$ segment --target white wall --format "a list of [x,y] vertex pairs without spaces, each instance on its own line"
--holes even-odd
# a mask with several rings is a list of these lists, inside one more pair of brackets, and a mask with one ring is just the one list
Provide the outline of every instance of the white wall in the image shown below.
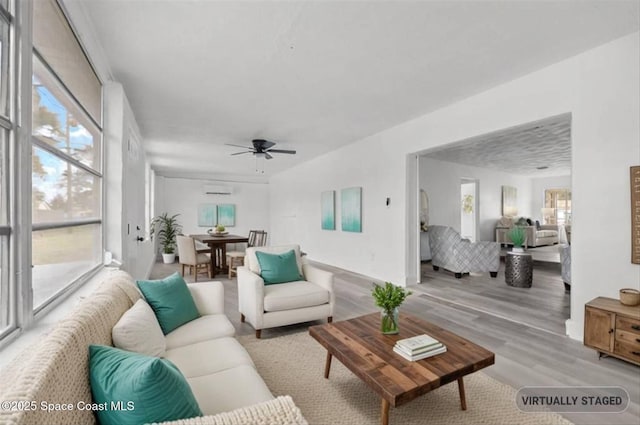
[[543,223],[541,210],[544,206],[544,192],[546,189],[571,188],[571,175],[565,176],[550,177],[534,178],[532,180],[532,199],[531,206],[532,216],[541,223]]
[[[574,214],[572,229],[572,310],[567,329],[573,338],[581,339],[584,303],[597,296],[617,297],[619,287],[640,287],[640,266],[630,264],[630,219],[629,166],[640,164],[640,56],[639,33],[634,33],[546,68],[354,143],[271,177],[271,224],[274,242],[300,242],[313,258],[377,278],[403,283],[407,277],[406,253],[408,249],[407,206],[407,154],[568,112],[572,113],[572,182]],[[344,188],[351,186],[363,186],[363,234],[320,231],[319,200],[321,190]],[[384,207],[384,198],[391,197],[391,207]]]
[[502,186],[507,185],[517,188],[517,196],[518,216],[530,217],[531,213],[531,178],[488,169],[441,161],[426,157],[420,157],[420,176],[421,188],[427,192],[429,199],[430,225],[438,224],[450,226],[460,232],[461,197],[460,186],[462,178],[479,179],[479,235],[481,241],[495,241],[495,229],[496,223],[502,216],[501,208],[502,204]]
[[[145,155],[141,145],[133,155],[130,151],[129,139],[141,140],[135,119],[121,84],[111,82],[104,85],[104,105],[105,181],[105,250],[113,253],[114,258],[123,263],[122,269],[127,271],[136,279],[147,278],[154,260],[154,251],[152,243],[149,239],[140,242],[136,241],[136,236],[144,236],[145,192]],[[141,232],[136,232],[136,226],[140,226]]]
[[[156,216],[166,211],[169,215],[180,214],[178,219],[183,228],[183,234],[204,234],[208,228],[198,226],[197,220],[198,204],[235,204],[236,212],[236,226],[226,228],[229,233],[240,235],[248,235],[250,230],[265,230],[269,233],[269,194],[268,185],[263,183],[243,183],[167,177],[157,178],[157,187],[159,195],[156,204]],[[223,186],[229,186],[233,188],[233,195],[208,195],[203,193],[203,184],[211,184]],[[268,234],[268,244],[272,235]]]

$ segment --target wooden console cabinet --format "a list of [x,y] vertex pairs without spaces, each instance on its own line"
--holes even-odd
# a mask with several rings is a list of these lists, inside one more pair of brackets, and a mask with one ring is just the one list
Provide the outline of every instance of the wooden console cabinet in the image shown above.
[[600,356],[604,354],[613,356],[640,366],[640,306],[625,306],[616,299],[598,297],[585,305],[584,332],[584,344],[597,350]]

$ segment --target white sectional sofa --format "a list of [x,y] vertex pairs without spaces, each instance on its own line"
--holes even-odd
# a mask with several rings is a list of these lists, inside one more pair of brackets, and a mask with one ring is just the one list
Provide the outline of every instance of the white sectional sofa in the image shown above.
[[[258,373],[248,353],[234,337],[235,329],[224,314],[223,287],[220,282],[203,282],[188,285],[201,317],[185,324],[166,335],[166,349],[164,357],[174,363],[185,377],[204,416],[174,423],[205,424],[233,424],[270,423],[307,424],[300,411],[289,396],[275,398]],[[141,296],[131,276],[122,271],[112,271],[92,296],[85,299],[41,341],[22,355],[0,372],[0,400],[56,403],[76,405],[80,402],[91,403],[92,399],[89,377],[89,344],[112,345],[112,329],[122,316]],[[38,405],[36,409],[0,410],[0,424],[93,424],[97,420],[92,412],[75,408],[67,411],[45,411]]]
[[[539,228],[535,225],[518,225],[525,230],[525,235],[526,235],[524,247],[526,248],[557,244],[559,241],[559,233],[557,225],[540,225]],[[518,221],[516,218],[503,216],[498,222],[495,229],[496,237],[496,242],[507,245],[512,245],[513,243],[509,237],[509,231],[515,226]]]

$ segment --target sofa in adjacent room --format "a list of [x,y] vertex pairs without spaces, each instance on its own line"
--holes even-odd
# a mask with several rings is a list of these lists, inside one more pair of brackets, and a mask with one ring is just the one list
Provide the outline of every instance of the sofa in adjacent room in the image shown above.
[[498,222],[495,229],[496,235],[496,242],[501,244],[512,245],[513,243],[509,237],[509,231],[516,225],[523,228],[526,234],[525,244],[525,248],[557,244],[559,241],[559,233],[557,225],[540,225],[530,219],[522,217],[522,218],[503,216]]
[[[109,350],[115,340],[128,339],[131,343],[143,345],[143,350],[160,352],[163,357],[174,364],[185,378],[204,416],[178,423],[208,424],[273,423],[302,424],[307,423],[289,396],[274,397],[258,373],[248,353],[234,337],[235,329],[224,313],[223,285],[219,282],[201,282],[187,286],[200,316],[166,334],[159,347],[150,345],[152,338],[145,339],[128,331],[122,332],[123,322],[141,299],[141,294],[130,275],[121,271],[108,271],[108,276],[93,294],[80,302],[71,314],[60,322],[39,343],[27,350],[0,372],[0,400],[7,401],[45,402],[55,404],[70,404],[77,408],[69,410],[45,411],[39,404],[36,409],[8,411],[0,410],[0,424],[94,424],[97,416],[91,411],[77,409],[78,403],[93,403],[90,369],[89,345],[96,345]],[[134,329],[137,321],[132,317]]]

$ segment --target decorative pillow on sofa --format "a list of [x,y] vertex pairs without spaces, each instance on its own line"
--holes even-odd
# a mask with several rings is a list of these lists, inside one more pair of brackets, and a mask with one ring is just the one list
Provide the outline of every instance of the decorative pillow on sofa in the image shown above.
[[508,228],[509,228],[513,227],[514,223],[514,218],[509,216],[502,216],[498,223],[497,227]]
[[266,285],[271,284],[284,283],[303,279],[298,270],[294,249],[281,254],[273,254],[257,251],[255,253],[261,269],[261,275]]
[[[173,363],[167,360],[124,351],[113,347],[90,345],[89,350],[90,383],[94,402],[99,404],[106,403],[106,409],[96,411],[100,424],[135,425],[190,418],[203,415],[185,378]],[[112,403],[122,402],[121,409],[114,409]]]
[[112,337],[114,346],[121,349],[138,353],[150,356],[160,357],[164,356],[166,345],[165,337],[152,308],[143,299],[139,299],[131,308],[124,313],[120,319],[112,329]]
[[143,294],[146,300],[152,308],[165,335],[184,324],[200,317],[194,301],[184,279],[177,272],[161,280],[144,281],[138,280],[137,285]]

